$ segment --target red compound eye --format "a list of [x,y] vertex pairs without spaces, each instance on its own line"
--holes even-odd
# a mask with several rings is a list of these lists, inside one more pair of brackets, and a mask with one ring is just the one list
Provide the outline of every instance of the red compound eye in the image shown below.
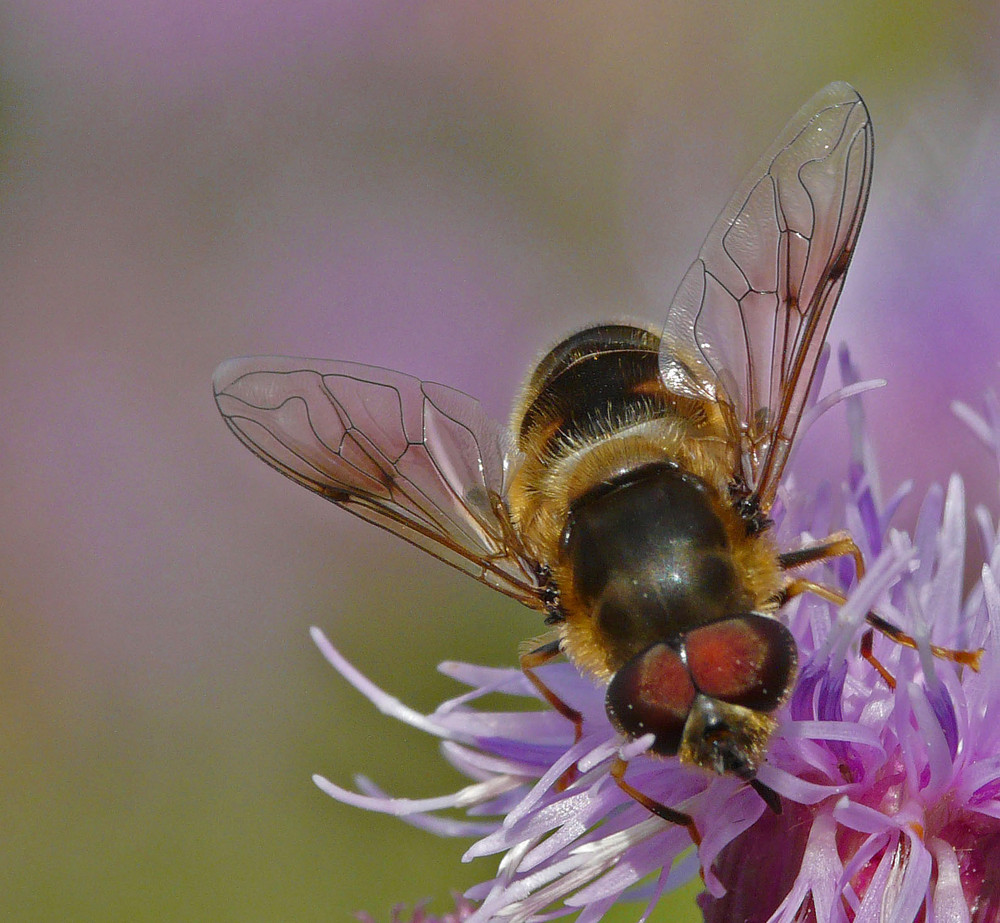
[[680,745],[685,723],[696,693],[687,669],[677,651],[662,642],[652,646],[634,657],[618,670],[609,683],[606,696],[606,707],[610,720],[627,737],[635,739],[652,732],[656,738],[651,750],[662,755],[675,755]]
[[793,679],[797,660],[797,651],[793,637],[786,627],[776,619],[758,614],[748,614],[717,622],[690,632],[685,637],[688,668],[698,690],[715,699],[763,712],[772,711],[782,702]]

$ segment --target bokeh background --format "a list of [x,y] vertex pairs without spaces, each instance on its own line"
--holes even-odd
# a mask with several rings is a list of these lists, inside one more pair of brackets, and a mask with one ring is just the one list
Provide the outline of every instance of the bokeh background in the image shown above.
[[[866,401],[887,488],[911,476],[919,489],[962,467],[972,501],[996,505],[995,469],[948,410],[952,398],[974,402],[999,379],[1000,100],[997,8],[993,2],[664,4],[143,0],[4,0],[0,7],[0,912],[2,920],[331,920],[363,908],[384,920],[394,902],[444,898],[490,873],[490,864],[461,866],[463,846],[333,803],[309,782],[314,771],[347,785],[360,770],[399,795],[439,794],[457,785],[430,741],[377,715],[324,664],[306,634],[317,623],[371,678],[420,709],[456,691],[434,671],[442,658],[509,664],[538,619],[281,479],[240,447],[217,418],[209,383],[214,365],[232,355],[268,353],[338,357],[394,366],[465,389],[503,416],[532,357],[569,329],[620,314],[656,321],[729,191],[799,104],[830,79],[847,79],[863,91],[877,126],[876,174],[868,216],[831,338],[848,341],[863,372],[890,382]],[[799,480],[840,474],[845,445],[802,445]]]

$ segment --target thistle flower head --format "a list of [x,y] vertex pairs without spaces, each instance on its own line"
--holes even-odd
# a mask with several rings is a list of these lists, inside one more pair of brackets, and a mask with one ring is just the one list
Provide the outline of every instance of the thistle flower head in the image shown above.
[[[777,540],[783,549],[846,527],[861,547],[869,568],[840,608],[807,593],[792,600],[780,613],[798,642],[800,670],[795,690],[783,710],[757,778],[781,797],[783,811],[776,815],[744,780],[714,775],[648,753],[649,737],[626,743],[607,720],[603,689],[567,663],[552,663],[538,670],[548,688],[583,716],[582,736],[575,742],[573,725],[555,711],[517,706],[539,694],[518,668],[496,669],[449,661],[440,669],[467,689],[426,716],[404,706],[355,670],[316,628],[313,637],[328,661],[380,710],[440,738],[443,757],[471,781],[463,789],[440,797],[416,800],[393,798],[362,776],[354,792],[318,776],[317,785],[342,802],[396,816],[435,834],[473,838],[465,858],[499,855],[497,875],[467,891],[470,921],[546,919],[574,911],[587,923],[625,899],[644,902],[643,920],[662,895],[700,873],[706,889],[700,900],[706,920],[988,920],[1000,916],[1000,889],[992,861],[1000,852],[1000,697],[1000,675],[989,668],[1000,636],[1000,535],[987,512],[974,511],[985,555],[980,579],[964,597],[965,508],[961,478],[953,476],[946,489],[932,489],[924,500],[912,535],[892,528],[892,519],[908,488],[882,499],[856,395],[863,388],[844,353],[840,362],[854,449],[841,490],[797,491],[792,474],[775,511]],[[876,635],[873,652],[896,681],[893,689],[857,651],[867,615],[873,610],[917,639],[913,650]],[[696,851],[686,828],[664,822],[623,791],[609,772],[618,755],[628,762],[628,782],[651,799],[692,816],[703,840]],[[963,406],[956,410],[991,451],[1000,455],[1000,407],[992,400],[984,417]],[[930,644],[984,650],[984,672],[976,673],[932,655]],[[854,572],[850,562],[838,562],[815,577],[832,586],[850,587]],[[479,709],[477,699],[500,692],[513,700],[509,712]],[[812,408],[813,418],[834,401],[833,397]],[[560,784],[574,765],[577,771],[571,785]]]

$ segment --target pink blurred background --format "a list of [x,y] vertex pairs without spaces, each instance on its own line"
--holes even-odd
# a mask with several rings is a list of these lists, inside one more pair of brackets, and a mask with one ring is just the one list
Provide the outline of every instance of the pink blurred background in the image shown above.
[[[331,803],[308,780],[314,770],[345,784],[359,770],[401,795],[434,794],[455,785],[429,742],[372,714],[311,649],[306,628],[317,623],[377,682],[424,710],[454,689],[433,671],[446,657],[511,664],[519,641],[539,631],[536,619],[312,497],[256,462],[226,431],[211,400],[210,373],[221,359],[254,352],[329,356],[395,367],[464,388],[503,417],[532,358],[567,330],[615,315],[657,321],[727,194],[796,107],[827,81],[846,78],[864,93],[877,127],[876,173],[868,215],[831,339],[848,342],[863,374],[890,381],[866,402],[888,489],[911,476],[921,489],[961,467],[973,501],[997,507],[996,470],[947,407],[997,387],[1000,193],[997,15],[993,3],[911,3],[904,14],[876,4],[798,5],[587,4],[98,2],[20,2],[0,5],[0,277],[2,281],[0,561],[0,715],[4,860],[0,865],[0,915],[5,919],[324,920],[363,908],[383,917],[394,902],[441,896],[488,873],[458,864],[463,847]],[[846,447],[802,444],[802,470],[839,478]]]

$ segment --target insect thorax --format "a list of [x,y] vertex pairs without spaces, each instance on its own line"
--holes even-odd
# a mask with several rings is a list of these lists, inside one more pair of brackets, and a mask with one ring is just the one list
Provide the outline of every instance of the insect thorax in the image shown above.
[[512,423],[524,460],[508,492],[512,515],[521,534],[543,563],[552,565],[571,505],[594,487],[649,463],[672,461],[704,478],[720,491],[727,489],[735,463],[735,451],[726,437],[722,416],[714,405],[678,397],[664,389],[659,372],[659,336],[649,331],[629,325],[602,325],[580,331],[556,346],[541,360],[523,390]]

